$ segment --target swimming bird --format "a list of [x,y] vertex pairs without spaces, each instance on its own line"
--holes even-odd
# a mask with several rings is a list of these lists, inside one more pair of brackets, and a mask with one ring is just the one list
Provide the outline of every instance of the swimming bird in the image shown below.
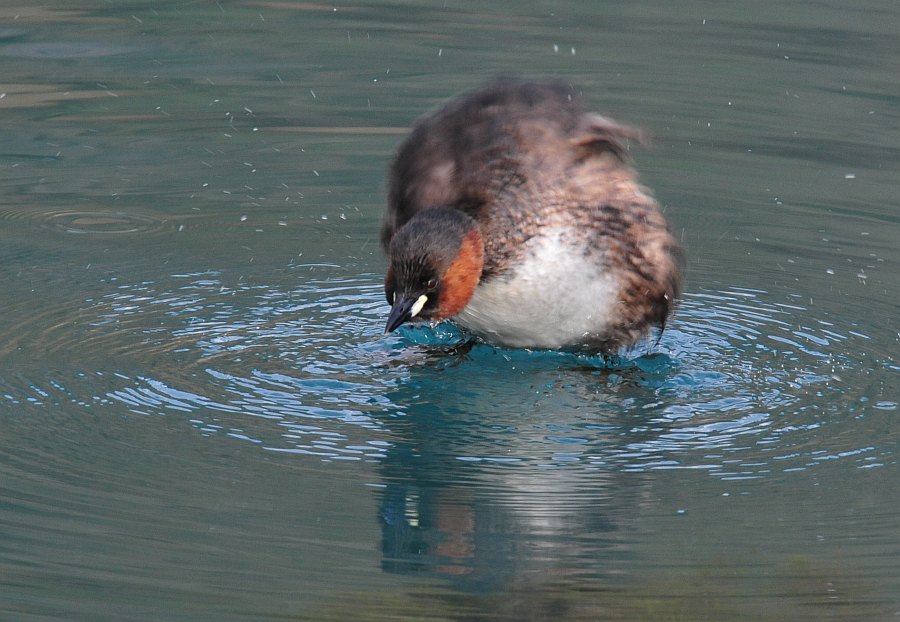
[[636,173],[629,163],[627,142],[640,140],[639,131],[588,111],[570,88],[558,82],[531,82],[501,79],[450,101],[444,108],[419,120],[400,145],[389,173],[388,201],[380,237],[389,261],[384,290],[391,308],[385,334],[408,322],[436,322],[448,319],[468,333],[494,345],[522,348],[575,350],[609,354],[640,342],[656,327],[661,332],[674,307],[682,282],[682,254],[652,193],[638,182]]

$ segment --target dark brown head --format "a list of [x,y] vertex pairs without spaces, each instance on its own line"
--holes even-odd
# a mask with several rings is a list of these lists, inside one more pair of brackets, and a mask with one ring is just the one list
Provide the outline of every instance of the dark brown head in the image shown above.
[[385,332],[391,332],[403,324],[412,320],[432,322],[450,318],[462,311],[472,296],[481,276],[484,256],[484,245],[476,223],[461,211],[451,208],[432,208],[423,210],[412,218],[393,235],[388,248],[389,267],[385,279],[385,292],[388,303],[392,306]]

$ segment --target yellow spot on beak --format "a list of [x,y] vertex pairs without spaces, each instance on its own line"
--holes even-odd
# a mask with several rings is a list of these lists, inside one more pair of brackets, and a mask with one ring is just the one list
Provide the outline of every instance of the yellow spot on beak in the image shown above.
[[412,318],[417,316],[420,312],[428,300],[427,296],[423,294],[416,301],[412,306],[410,310],[410,317]]

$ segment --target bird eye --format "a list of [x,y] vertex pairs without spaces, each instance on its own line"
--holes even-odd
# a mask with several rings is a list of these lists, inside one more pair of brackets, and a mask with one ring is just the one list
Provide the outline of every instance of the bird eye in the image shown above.
[[434,290],[437,286],[437,282],[438,284],[437,278],[433,277],[427,281],[425,286],[427,290]]

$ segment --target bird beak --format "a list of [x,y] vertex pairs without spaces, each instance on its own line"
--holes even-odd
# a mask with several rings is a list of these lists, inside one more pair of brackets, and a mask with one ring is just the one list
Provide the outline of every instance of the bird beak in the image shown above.
[[400,294],[395,298],[387,323],[385,330],[385,334],[392,332],[400,326],[417,316],[421,311],[428,299],[426,295],[422,295],[415,299],[409,296]]

